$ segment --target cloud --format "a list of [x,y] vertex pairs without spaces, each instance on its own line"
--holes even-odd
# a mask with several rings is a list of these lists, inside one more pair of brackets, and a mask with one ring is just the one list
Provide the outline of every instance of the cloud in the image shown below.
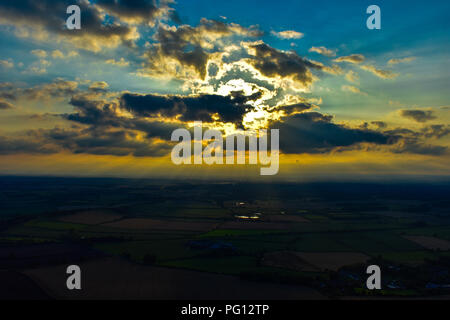
[[408,109],[410,110],[401,110],[399,111],[401,116],[407,118],[409,118],[421,123],[436,119],[432,110],[431,110],[430,110]]
[[123,57],[118,60],[113,59],[109,59],[105,61],[108,64],[116,65],[117,66],[124,67],[129,66],[130,63],[127,60],[126,62]]
[[344,72],[342,68],[338,65],[335,64],[330,67],[328,66],[322,65],[322,71],[323,71],[330,74],[335,75],[342,75]]
[[62,59],[64,58],[64,54],[59,50],[54,50],[52,53],[52,57],[55,59]]
[[0,67],[5,68],[12,68],[14,67],[14,63],[10,61],[6,60],[0,60]]
[[119,96],[110,100],[102,99],[87,93],[80,93],[70,98],[70,104],[75,107],[76,112],[62,115],[67,120],[95,127],[111,127],[142,131],[150,137],[157,136],[164,140],[169,139],[172,131],[180,127],[187,126],[188,122],[197,121],[234,123],[237,127],[241,126],[243,116],[247,110],[253,108],[247,102],[255,97],[244,97],[239,93],[226,97],[215,95],[183,96],[144,95],[133,93],[123,93]]
[[47,68],[41,65],[35,65],[37,66],[32,66],[28,68],[26,72],[34,74],[46,74],[47,72]]
[[[18,134],[14,137],[0,137],[0,154],[33,153],[57,153],[68,151],[75,154],[82,153],[101,155],[125,156],[132,155],[137,157],[146,156],[163,156],[169,154],[174,144],[169,140],[173,130],[184,126],[178,122],[172,123],[160,118],[150,119],[137,115],[132,117],[121,107],[118,99],[107,100],[95,98],[99,96],[86,92],[75,94],[70,100],[70,104],[75,107],[75,112],[68,114],[62,114],[58,116],[74,123],[70,128],[61,128],[30,130],[20,135]],[[105,87],[99,81],[96,86]]]
[[252,106],[246,105],[244,101],[235,97],[214,95],[182,96],[141,95],[128,93],[124,93],[120,99],[122,108],[140,117],[158,117],[177,118],[182,121],[196,121],[213,122],[216,120],[223,122],[229,122],[239,124],[241,123],[244,115]]
[[71,81],[58,79],[54,81],[54,82],[37,86],[36,87],[19,90],[29,99],[40,99],[57,98],[66,97],[74,94],[78,92],[78,83],[75,81]]
[[303,33],[291,30],[285,30],[287,31],[282,31],[278,32],[274,31],[271,31],[271,34],[278,38],[283,39],[300,39],[304,37],[304,35]]
[[371,121],[371,124],[375,125],[378,129],[384,129],[388,126],[387,125],[384,121]]
[[257,37],[263,35],[256,25],[246,28],[234,23],[225,23],[221,21],[201,19],[200,24],[195,27],[184,25],[178,27],[161,24],[154,36],[155,42],[146,56],[148,60],[146,66],[140,72],[141,75],[147,75],[155,77],[173,77],[181,79],[190,79],[197,78],[201,80],[205,79],[207,72],[207,63],[213,53],[218,52],[223,45],[222,40],[232,37]]
[[15,107],[12,104],[2,99],[0,99],[0,110],[14,109],[13,108]]
[[322,55],[329,57],[333,57],[336,56],[336,51],[329,49],[323,46],[319,46],[321,47],[311,47],[309,50],[309,52],[315,52]]
[[53,50],[51,54],[52,58],[57,59],[66,59],[75,57],[79,55],[80,54],[76,51],[72,50],[70,51],[65,54],[62,51],[58,50]]
[[335,62],[347,62],[355,64],[359,64],[365,61],[365,56],[361,54],[351,54],[353,55],[339,57],[339,58],[334,59]]
[[79,53],[76,51],[72,50],[68,52],[67,57],[75,57],[79,56]]
[[93,82],[89,87],[89,90],[96,92],[106,92],[109,86],[105,81],[95,81],[97,82]]
[[54,146],[50,146],[40,141],[34,139],[30,136],[20,137],[14,137],[0,136],[0,155],[19,154],[49,154],[56,153],[62,149]]
[[58,129],[57,128],[43,132],[43,139],[51,142],[75,153],[84,153],[100,155],[109,155],[122,156],[133,155],[138,157],[145,156],[162,156],[167,154],[171,151],[172,144],[167,142],[160,142],[149,137],[146,138],[136,131],[110,128],[97,128],[91,127],[87,129],[75,130]]
[[446,154],[448,154],[448,146],[434,145],[427,142],[427,139],[441,139],[450,133],[450,125],[431,125],[423,128],[417,131],[405,128],[399,128],[383,131],[384,134],[396,137],[396,143],[391,146],[390,151],[394,153],[411,153],[424,155],[439,156]]
[[298,96],[286,95],[283,100],[282,100],[272,109],[268,112],[282,111],[283,116],[291,116],[295,114],[313,110],[314,109],[319,107],[311,102],[311,101]]
[[395,59],[397,58],[391,59],[387,63],[393,65],[401,63],[406,63],[411,62],[417,59],[415,58],[417,57],[404,57],[406,58]]
[[390,71],[377,69],[376,67],[369,65],[364,65],[360,67],[362,68],[361,69],[368,71],[372,73],[378,77],[384,79],[393,79],[399,76],[397,74]]
[[[81,48],[93,51],[99,51],[104,47],[116,47],[120,44],[132,45],[130,44],[139,37],[136,27],[124,24],[119,21],[115,21],[107,20],[101,9],[97,4],[82,0],[75,1],[67,0],[61,0],[57,1],[51,0],[32,1],[24,0],[16,0],[14,1],[4,1],[0,2],[0,24],[15,26],[16,36],[32,38],[39,41],[48,41],[57,42],[64,41]],[[69,30],[64,27],[68,15],[65,13],[68,6],[74,4],[78,5],[82,13],[82,26],[81,30]]]
[[[188,127],[188,122],[199,120],[206,122],[220,122],[234,123],[239,128],[246,113],[253,110],[250,103],[261,98],[262,92],[252,92],[246,95],[241,91],[232,91],[226,96],[204,94],[187,96],[122,93],[100,94],[108,85],[103,82],[94,82],[84,91],[78,88],[77,82],[59,80],[53,83],[45,84],[34,88],[20,89],[20,97],[37,98],[45,94],[45,98],[54,97],[70,97],[70,104],[75,108],[74,112],[58,116],[73,123],[69,128],[61,128],[30,130],[11,137],[0,136],[0,154],[15,154],[19,153],[44,154],[65,152],[121,156],[163,156],[169,154],[174,144],[169,139],[173,130],[183,127]],[[335,151],[351,150],[362,145],[376,146],[395,153],[411,153],[433,155],[446,154],[447,148],[426,143],[422,139],[439,139],[449,134],[450,128],[446,125],[436,125],[423,128],[419,131],[402,128],[381,132],[387,125],[383,122],[377,121],[371,122],[378,130],[371,130],[366,126],[355,128],[333,122],[333,117],[312,111],[316,106],[310,103],[308,99],[297,96],[289,96],[271,109],[271,113],[278,113],[279,117],[269,121],[269,128],[280,129],[281,138],[280,143],[281,151],[285,153],[327,153]],[[10,90],[14,89],[13,84],[3,83],[0,88]]]
[[[132,155],[137,157],[144,156],[163,156],[169,154],[174,144],[168,140],[174,129],[182,127],[182,125],[158,121],[150,121],[137,117],[132,118],[120,116],[114,108],[118,106],[105,105],[100,101],[88,101],[79,99],[71,103],[78,108],[79,113],[67,115],[67,119],[83,125],[69,128],[61,128],[30,130],[21,135],[10,137],[0,136],[0,154],[15,154],[19,153],[42,154],[58,153],[66,151],[76,154],[83,153],[99,155],[106,155],[123,156]],[[389,137],[375,131],[348,128],[331,122],[332,117],[315,112],[307,112],[293,115],[280,121],[272,123],[271,128],[279,128],[281,133],[280,146],[283,153],[326,153],[343,146],[349,146],[360,143],[389,144]]]
[[39,49],[34,49],[36,50],[32,50],[31,53],[36,56],[40,58],[46,58],[47,56],[47,52],[45,50]]
[[171,1],[160,1],[160,6],[156,6],[156,1],[152,0],[139,0],[135,1],[123,0],[99,0],[95,3],[100,9],[106,11],[107,13],[116,17],[122,21],[132,24],[139,24],[145,22],[153,26],[155,20],[164,16],[173,11],[168,5]]
[[309,87],[312,83],[314,79],[310,69],[325,70],[325,68],[322,64],[310,61],[300,56],[296,53],[292,51],[287,52],[278,50],[262,42],[255,43],[247,43],[246,47],[250,57],[247,61],[251,65],[263,75],[270,78],[285,78],[293,80],[298,85],[303,88]]
[[46,100],[54,98],[65,98],[69,96],[73,95],[79,92],[78,86],[78,82],[74,81],[70,81],[56,78],[52,83],[46,83],[39,85],[33,87],[23,88],[11,83],[0,83],[0,97],[10,100],[24,99],[29,100]]
[[74,154],[86,153],[84,154],[104,155],[125,156],[132,155],[136,157],[153,156],[163,156],[169,154],[173,145],[170,141],[163,142],[158,139],[147,138],[137,131],[121,129],[101,127],[102,128],[87,127],[89,128],[72,128],[68,129],[60,128],[30,130],[19,136],[14,137],[0,136],[0,154],[49,154],[60,153],[64,151],[68,151]]
[[0,98],[10,100],[16,100],[17,97],[15,92],[14,91],[15,87],[12,83],[6,82],[2,82],[4,83],[0,83]]
[[63,115],[63,117],[69,120],[84,124],[99,126],[106,126],[123,127],[121,123],[121,118],[119,115],[119,104],[115,101],[108,101],[94,98],[84,93],[83,93],[72,96],[69,103],[76,108],[77,112],[69,114]]
[[355,72],[351,70],[350,71],[349,70],[345,76],[346,80],[348,80],[350,82],[354,83],[358,81],[359,79],[359,75]]
[[407,140],[403,140],[393,148],[392,152],[397,153],[411,153],[416,154],[436,156],[440,156],[448,153],[448,148],[444,146],[434,145],[412,141]]
[[272,123],[271,128],[280,130],[280,150],[285,153],[327,153],[339,147],[346,147],[361,143],[369,143],[386,145],[391,143],[391,137],[382,133],[365,129],[352,129],[332,122],[332,116],[324,115],[317,112],[307,112],[294,115]]
[[58,50],[53,50],[51,54],[52,58],[57,59],[66,59],[75,57],[79,55],[80,54],[76,51],[72,50],[70,51],[65,54],[62,51]]
[[76,112],[62,115],[67,120],[94,128],[98,129],[105,128],[108,130],[112,128],[127,130],[131,130],[145,133],[145,137],[152,138],[157,138],[161,140],[166,140],[170,139],[171,134],[174,130],[183,126],[183,124],[176,122],[172,123],[165,119],[159,118],[151,119],[147,119],[138,115],[131,117],[121,110],[119,101],[96,100],[84,95],[76,95],[70,100],[70,104],[75,107]]
[[421,131],[424,137],[428,138],[432,138],[439,139],[444,137],[450,134],[450,125],[447,125],[440,124],[436,125],[433,125],[424,127]]
[[358,88],[353,86],[347,85],[343,85],[341,88],[342,91],[350,92],[363,95],[367,95],[367,93],[363,92]]

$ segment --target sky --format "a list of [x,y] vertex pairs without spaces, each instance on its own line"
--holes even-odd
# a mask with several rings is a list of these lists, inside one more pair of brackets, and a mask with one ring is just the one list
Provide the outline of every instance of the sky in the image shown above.
[[[44,1],[17,0],[0,2],[0,175],[102,176],[185,179],[253,179],[259,181],[283,180],[288,181],[362,179],[447,179],[450,174],[449,156],[450,128],[449,21],[450,3],[446,1],[306,1],[280,1],[132,0],[86,0]],[[170,135],[178,128],[192,128],[193,121],[202,121],[205,128],[220,130],[226,136],[245,130],[280,129],[280,168],[277,176],[261,177],[257,165],[174,166],[170,157],[174,144]],[[68,30],[66,7],[75,3],[81,8],[81,30]],[[367,6],[377,4],[381,11],[381,30],[371,30],[366,27]]]

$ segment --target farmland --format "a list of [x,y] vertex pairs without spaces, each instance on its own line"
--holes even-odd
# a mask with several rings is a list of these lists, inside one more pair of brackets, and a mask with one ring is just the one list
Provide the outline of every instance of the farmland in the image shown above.
[[[242,288],[239,297],[294,298],[309,298],[345,296],[364,297],[365,269],[370,264],[380,265],[384,271],[384,285],[397,284],[382,294],[396,296],[401,287],[409,296],[420,297],[438,293],[449,294],[444,290],[427,289],[432,284],[449,284],[450,234],[450,215],[447,197],[449,185],[427,185],[426,196],[422,196],[423,190],[418,185],[404,186],[334,184],[283,184],[272,186],[278,193],[269,192],[265,185],[225,183],[214,189],[210,184],[171,183],[166,181],[151,181],[60,179],[45,180],[40,188],[25,187],[21,178],[3,178],[0,189],[4,196],[23,193],[22,201],[10,201],[1,218],[0,241],[0,269],[13,271],[25,280],[17,282],[31,288],[45,288],[45,296],[75,298],[61,289],[65,275],[62,269],[69,264],[80,264],[85,269],[87,285],[84,298],[118,298],[122,294],[127,298],[172,298],[189,296],[189,292],[198,297],[216,296],[220,298],[233,297]],[[188,277],[197,277],[202,283],[198,289],[192,289]],[[110,270],[101,275],[101,269]],[[33,290],[44,296],[39,289]],[[434,190],[431,198],[429,188]],[[108,281],[118,279],[116,284]]]

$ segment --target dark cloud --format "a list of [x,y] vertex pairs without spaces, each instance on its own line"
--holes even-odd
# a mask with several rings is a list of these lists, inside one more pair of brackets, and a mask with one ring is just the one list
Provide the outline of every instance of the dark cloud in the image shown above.
[[101,126],[118,126],[118,120],[117,114],[118,104],[114,102],[110,102],[105,100],[95,100],[86,95],[81,94],[74,96],[70,99],[70,104],[76,108],[78,112],[70,114],[64,116],[69,120],[85,124]]
[[[200,79],[205,79],[207,72],[207,65],[211,52],[217,52],[217,40],[233,36],[256,37],[262,35],[261,31],[255,27],[246,28],[233,23],[229,24],[219,21],[214,20],[202,19],[199,25],[195,27],[184,25],[177,27],[178,28],[161,25],[154,37],[157,42],[147,55],[148,59],[148,65],[145,71],[151,74],[163,74],[169,72],[167,65],[170,65],[172,59],[176,61],[183,67],[192,68]],[[183,77],[184,75],[177,73],[171,76]],[[175,72],[171,69],[170,72]]]
[[[71,41],[80,40],[79,45],[84,46],[89,49],[97,50],[104,45],[109,46],[117,40],[129,44],[134,37],[134,29],[126,25],[115,22],[110,23],[106,23],[99,7],[86,1],[74,0],[42,0],[38,1],[24,0],[5,0],[0,2],[0,14],[2,17],[2,23],[12,25],[21,28],[25,27],[34,29],[38,32],[42,30],[62,36]],[[76,4],[81,8],[81,30],[67,30],[65,23],[68,16],[66,12],[67,7]],[[124,7],[118,4],[115,8]]]
[[294,115],[271,124],[271,129],[280,129],[280,150],[285,153],[324,153],[329,152],[338,147],[345,147],[360,143],[371,143],[385,145],[392,143],[392,137],[375,131],[349,128],[332,122],[332,116],[326,115],[316,112],[307,112]]
[[296,53],[292,51],[290,52],[286,52],[275,49],[264,43],[248,44],[249,53],[252,57],[248,60],[250,64],[258,70],[265,76],[272,78],[280,77],[285,78],[291,78],[304,86],[308,86],[312,83],[313,79],[310,69],[322,70],[324,68],[322,64],[315,63],[301,57]]
[[0,90],[5,89],[11,89],[15,86],[12,83],[8,82],[4,82],[0,83]]
[[106,11],[110,14],[120,18],[121,19],[132,22],[134,21],[139,22],[146,21],[150,22],[163,13],[164,11],[157,6],[155,0],[100,0],[96,1],[97,6],[98,6]]
[[155,143],[150,139],[138,139],[139,133],[131,130],[124,130],[97,128],[91,127],[86,129],[78,130],[55,129],[43,131],[42,135],[44,139],[74,153],[83,153],[101,155],[107,155],[124,156],[128,155],[141,156],[163,156],[170,152],[171,148],[171,143]]
[[255,101],[262,98],[263,94],[263,92],[262,91],[258,91],[248,96],[246,96],[243,90],[239,90],[237,91],[231,91],[229,95],[233,100],[236,103],[243,104],[247,103],[251,101]]
[[180,124],[170,123],[162,121],[150,121],[139,118],[140,117],[134,118],[123,117],[117,114],[118,106],[116,103],[104,101],[91,101],[83,97],[73,97],[70,103],[77,108],[77,112],[63,115],[65,119],[81,124],[99,128],[120,128],[141,131],[145,133],[147,138],[156,137],[165,140],[169,139],[172,132],[176,129],[180,127]]
[[370,126],[371,125],[376,127],[375,129],[379,131],[383,130],[383,129],[387,128],[387,123],[386,123],[383,121],[372,121],[371,121],[369,126],[369,124],[368,122],[364,122],[364,123],[360,125],[360,128],[365,130],[370,128]]
[[45,99],[54,98],[58,98],[69,97],[79,92],[78,83],[74,81],[69,81],[61,79],[55,79],[53,82],[39,85],[32,87],[24,88],[11,84],[4,86],[0,86],[0,98],[11,100],[16,100],[20,98],[25,98],[29,100]]
[[3,82],[5,83],[0,83],[0,99],[4,99],[8,100],[13,101],[17,99],[17,93],[13,84],[8,82]]
[[60,79],[56,79],[54,82],[42,85],[37,86],[32,88],[23,89],[22,94],[26,96],[30,99],[49,98],[49,97],[53,98],[57,98],[66,97],[73,95],[79,92],[78,87],[78,83],[74,81],[69,81]]
[[0,155],[19,154],[52,154],[61,151],[61,149],[53,145],[49,145],[43,141],[35,139],[32,135],[21,137],[14,137],[0,136]]
[[[172,118],[177,118],[182,121],[197,121],[212,122],[215,114],[221,121],[226,122],[240,123],[247,107],[246,102],[259,98],[261,94],[257,92],[250,96],[244,96],[242,92],[236,91],[229,97],[213,95],[205,95],[188,97],[174,96],[144,95],[125,93],[120,97],[120,103],[97,100],[92,100],[82,94],[72,98],[70,103],[75,106],[78,112],[66,115],[66,119],[97,128],[123,128],[142,131],[149,137],[159,136],[162,140],[168,140],[172,131],[183,125],[172,123],[156,123],[147,119]],[[360,142],[387,143],[387,137],[375,132],[345,128],[332,123],[332,117],[315,112],[296,114],[283,122],[273,123],[272,128],[281,128],[281,142],[282,150],[289,153],[302,152],[327,152],[338,146],[346,146]],[[278,107],[290,115],[310,109],[315,106],[306,102]],[[118,110],[126,110],[134,114],[132,118],[119,116]]]
[[396,136],[419,137],[419,133],[414,131],[410,129],[404,128],[394,128],[396,129],[388,130],[387,130],[383,132],[389,135]]
[[426,138],[427,139],[440,139],[450,134],[450,125],[436,124],[438,125],[432,125],[424,127],[418,131],[413,130],[404,128],[398,128],[391,130],[384,131],[387,134],[400,136],[406,139],[413,140],[416,142],[420,139]]
[[16,100],[17,98],[17,97],[14,93],[10,92],[0,92],[0,98],[3,99],[12,100]]
[[339,58],[334,59],[335,62],[347,62],[357,64],[361,63],[365,61],[365,56],[360,54],[351,54],[353,55],[339,57]]
[[416,140],[407,140],[402,141],[393,148],[391,152],[398,153],[411,153],[416,154],[436,156],[440,156],[448,153],[448,147],[442,146],[427,144],[415,141]]
[[371,124],[375,125],[375,127],[376,125],[378,129],[383,129],[387,127],[387,124],[383,121],[371,121]]
[[0,99],[12,100],[16,100],[17,98],[17,96],[15,92],[14,93],[14,88],[15,88],[13,84],[8,82],[2,82],[4,83],[0,83]]
[[441,124],[437,125],[434,125],[428,126],[422,129],[421,132],[425,138],[435,138],[439,139],[444,137],[450,134],[450,125],[446,125]]
[[299,103],[288,105],[284,105],[278,106],[270,111],[278,111],[282,110],[286,116],[289,116],[294,114],[303,112],[305,111],[314,109],[316,106],[312,104],[305,102],[301,102]]
[[436,119],[432,110],[423,110],[415,109],[413,110],[400,110],[400,112],[401,116],[415,120],[415,121],[423,123],[432,120]]
[[395,153],[410,153],[437,156],[448,153],[448,148],[444,146],[434,145],[424,142],[424,139],[439,139],[449,134],[450,132],[450,126],[446,125],[431,125],[433,126],[428,126],[418,131],[404,128],[398,128],[391,130],[384,131],[384,134],[396,137],[396,143],[392,146],[391,151]]
[[[12,90],[15,94],[31,99],[43,97],[62,98],[70,98],[69,102],[75,109],[73,113],[58,115],[72,123],[72,128],[61,128],[33,130],[11,137],[0,137],[0,154],[25,153],[47,154],[68,151],[75,153],[146,156],[160,156],[169,154],[173,144],[170,140],[171,133],[176,129],[187,126],[187,122],[194,121],[235,123],[241,129],[243,116],[253,107],[249,104],[262,97],[262,91],[256,91],[246,96],[243,91],[232,91],[229,96],[211,95],[182,96],[127,93],[107,96],[95,90],[106,88],[106,83],[96,83],[85,89],[78,89],[78,83],[59,79],[54,82],[31,88],[19,89],[11,85],[0,85],[1,91]],[[282,119],[269,124],[271,129],[280,129],[280,148],[283,153],[324,153],[336,150],[350,150],[366,145],[374,148],[378,146],[395,153],[411,153],[433,155],[440,155],[448,153],[446,147],[425,143],[425,139],[438,139],[450,134],[449,125],[437,125],[425,126],[417,131],[405,128],[382,131],[387,125],[381,121],[372,121],[372,125],[377,127],[377,131],[371,130],[368,122],[357,129],[334,123],[332,116],[311,111],[316,106],[299,97],[295,99],[288,99],[267,111],[284,111]]]
[[182,121],[196,121],[213,122],[216,114],[221,122],[231,122],[240,124],[244,115],[250,106],[244,104],[242,97],[236,98],[217,95],[180,96],[140,95],[136,94],[126,93],[121,96],[121,106],[132,113],[142,117],[157,117],[159,116],[171,118],[178,117]]
[[[110,154],[115,155],[155,156],[168,154],[174,144],[170,140],[171,134],[174,130],[184,126],[180,121],[214,121],[213,116],[218,116],[222,121],[240,123],[247,107],[244,103],[252,99],[256,99],[258,95],[245,97],[239,92],[232,97],[227,97],[212,95],[204,95],[192,97],[145,95],[125,93],[117,100],[107,101],[88,94],[77,94],[71,98],[70,103],[77,110],[73,113],[61,115],[66,119],[82,126],[80,130],[53,130],[47,131],[41,140],[48,141],[74,153]],[[177,116],[179,121],[173,122],[166,121]],[[133,116],[124,116],[124,111],[130,112]],[[158,143],[150,143],[154,138],[158,138]],[[165,121],[160,119],[165,117]]]
[[122,156],[133,155],[137,157],[146,156],[163,156],[169,154],[174,144],[169,141],[158,141],[150,138],[144,139],[140,138],[140,133],[135,131],[122,129],[100,127],[74,128],[69,129],[65,128],[61,128],[30,130],[19,137],[10,137],[0,136],[0,155],[25,153],[32,154],[50,154],[59,153],[63,151],[68,151],[75,154],[84,154],[107,155]]
[[150,121],[139,116],[139,115],[132,118],[120,115],[120,106],[118,101],[97,100],[85,95],[82,94],[72,97],[69,103],[76,108],[76,112],[62,115],[62,117],[70,121],[84,125],[97,128],[102,128],[102,130],[108,130],[111,128],[119,128],[127,130],[134,130],[144,132],[147,139],[156,137],[165,140],[170,139],[171,133],[182,125],[178,123],[172,123],[158,119]]
[[13,108],[15,107],[12,104],[6,101],[0,99],[0,110],[14,109]]
[[96,81],[98,82],[94,82],[89,86],[89,90],[95,92],[100,93],[107,92],[109,87],[108,83],[107,83],[103,81]]

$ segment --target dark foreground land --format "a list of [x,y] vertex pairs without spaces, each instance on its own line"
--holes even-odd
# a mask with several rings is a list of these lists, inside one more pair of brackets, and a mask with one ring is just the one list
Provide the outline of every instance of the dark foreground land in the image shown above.
[[[0,177],[0,284],[0,299],[86,298],[91,299],[312,299],[335,298],[447,298],[450,294],[450,183],[320,183],[298,184],[206,183],[113,179],[96,179]],[[382,271],[382,290],[374,292],[365,289],[367,265],[378,264]],[[82,270],[82,291],[69,291],[66,287],[66,266],[78,264]]]

